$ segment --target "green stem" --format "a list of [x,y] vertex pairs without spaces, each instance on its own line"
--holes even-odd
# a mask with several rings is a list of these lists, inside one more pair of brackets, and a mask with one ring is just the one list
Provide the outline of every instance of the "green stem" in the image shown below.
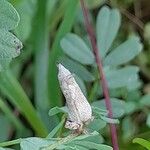
[[64,114],[61,118],[61,119],[63,123],[63,124],[59,129],[58,134],[57,132],[57,137],[62,137],[64,126],[65,121],[66,119],[66,115]]
[[64,138],[58,141],[53,144],[51,144],[51,145],[44,148],[42,149],[45,150],[52,150],[65,143],[70,141],[75,138],[75,137],[79,135],[80,134],[75,133],[77,134],[71,134]]
[[21,142],[21,138],[19,139],[18,139],[10,141],[0,143],[0,147],[4,147],[18,144]]
[[96,80],[93,85],[90,92],[89,97],[90,98],[88,98],[90,102],[93,102],[94,101],[97,90],[99,84],[97,80]]
[[[108,111],[109,111],[108,116],[111,118],[113,118],[113,114],[112,109],[110,98],[108,86],[105,74],[103,68],[102,60],[101,59],[98,48],[96,42],[96,37],[94,32],[93,27],[89,19],[89,13],[87,8],[85,4],[85,0],[80,0],[81,5],[84,17],[85,22],[85,26],[87,30],[91,43],[92,48],[93,50],[93,52],[95,56],[96,63],[98,68],[99,74],[101,77],[101,81],[99,80],[100,85],[102,85],[102,87],[105,99],[105,104]],[[114,150],[119,150],[118,141],[116,126],[114,124],[110,124],[110,128],[112,141],[113,147]]]
[[[64,0],[62,1],[61,2],[61,3],[57,9],[56,7],[54,12],[53,10],[54,15],[53,13],[52,16],[50,19],[50,25],[49,23],[50,31],[52,31],[53,32],[55,28],[56,28],[58,23],[64,14],[65,10],[66,2],[68,1]],[[58,15],[55,15],[56,14]]]
[[61,129],[62,129],[63,125],[65,121],[65,117],[64,119],[62,119],[60,123],[51,131],[47,137],[47,138],[51,138],[54,137],[57,132]]

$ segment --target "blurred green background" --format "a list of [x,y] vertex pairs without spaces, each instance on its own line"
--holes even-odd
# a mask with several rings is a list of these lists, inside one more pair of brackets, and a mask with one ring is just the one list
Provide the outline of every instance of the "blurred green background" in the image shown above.
[[[97,73],[89,66],[85,66],[86,70],[76,64],[70,59],[66,58],[66,55],[60,45],[60,41],[69,31],[77,34],[85,40],[88,45],[90,44],[87,37],[87,32],[84,25],[84,20],[81,8],[78,0],[8,0],[17,10],[20,16],[20,22],[17,28],[12,32],[23,42],[23,48],[20,56],[13,60],[10,66],[10,70],[5,73],[1,73],[0,84],[0,141],[15,139],[21,137],[35,136],[37,135],[44,136],[54,128],[59,121],[60,117],[49,117],[48,114],[49,109],[55,106],[62,106],[65,104],[65,100],[60,91],[60,90],[57,78],[57,70],[56,65],[60,60],[69,65],[72,70],[76,70],[78,83],[90,102],[103,98],[101,94],[102,93],[97,81]],[[140,86],[133,90],[128,90],[123,88],[113,89],[110,90],[110,95],[120,98],[126,101],[125,108],[125,113],[121,119],[121,123],[117,126],[119,143],[121,150],[144,149],[141,147],[132,143],[132,139],[136,137],[141,137],[150,140],[150,59],[150,0],[145,0],[85,0],[90,11],[90,17],[94,30],[96,25],[96,20],[98,13],[102,6],[106,5],[111,8],[117,8],[120,12],[122,16],[121,26],[113,46],[114,47],[124,41],[129,37],[136,35],[140,38],[143,45],[143,50],[136,58],[128,63],[130,65],[137,65],[139,68]],[[104,136],[106,143],[110,143],[110,136],[107,128],[101,132]],[[141,99],[144,103],[140,103]],[[121,106],[113,106],[116,108]],[[37,114],[35,111],[36,108]]]

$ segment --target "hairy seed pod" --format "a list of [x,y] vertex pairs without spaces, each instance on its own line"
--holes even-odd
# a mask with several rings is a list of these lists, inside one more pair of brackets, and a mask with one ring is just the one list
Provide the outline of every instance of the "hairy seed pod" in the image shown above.
[[68,115],[68,119],[66,123],[65,127],[70,129],[75,130],[83,127],[83,125],[89,122],[92,118],[92,111],[91,107],[86,98],[82,92],[79,86],[76,82],[73,76],[70,71],[66,69],[63,65],[59,64],[58,65],[58,78],[60,85],[62,91],[66,99],[66,103],[68,108],[69,113]]

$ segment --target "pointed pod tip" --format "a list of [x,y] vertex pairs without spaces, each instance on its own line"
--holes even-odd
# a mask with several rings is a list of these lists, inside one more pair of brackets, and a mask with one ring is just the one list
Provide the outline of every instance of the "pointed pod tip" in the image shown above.
[[57,64],[58,70],[58,74],[59,78],[64,78],[72,73],[67,69],[60,63]]
[[59,68],[58,69],[62,66],[64,66],[60,63],[58,63],[55,65]]
[[57,66],[59,71],[68,70],[60,63],[58,63]]

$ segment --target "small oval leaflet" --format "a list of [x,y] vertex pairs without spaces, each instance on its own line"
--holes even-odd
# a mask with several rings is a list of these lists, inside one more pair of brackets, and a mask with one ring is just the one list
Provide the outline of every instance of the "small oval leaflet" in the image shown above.
[[23,47],[21,42],[15,35],[10,32],[3,29],[0,29],[0,71],[2,71],[6,69],[7,67],[8,69],[9,64],[13,58],[17,57],[20,53],[20,51],[22,48]]
[[79,130],[79,131],[83,130],[83,127],[84,125],[89,123],[92,119],[92,111],[91,107],[86,98],[82,92],[79,86],[76,82],[73,76],[70,71],[66,69],[63,65],[59,64],[58,65],[58,78],[60,85],[62,91],[66,99],[66,103],[68,108],[69,113],[68,114],[68,119],[66,122],[65,127],[71,130]]

